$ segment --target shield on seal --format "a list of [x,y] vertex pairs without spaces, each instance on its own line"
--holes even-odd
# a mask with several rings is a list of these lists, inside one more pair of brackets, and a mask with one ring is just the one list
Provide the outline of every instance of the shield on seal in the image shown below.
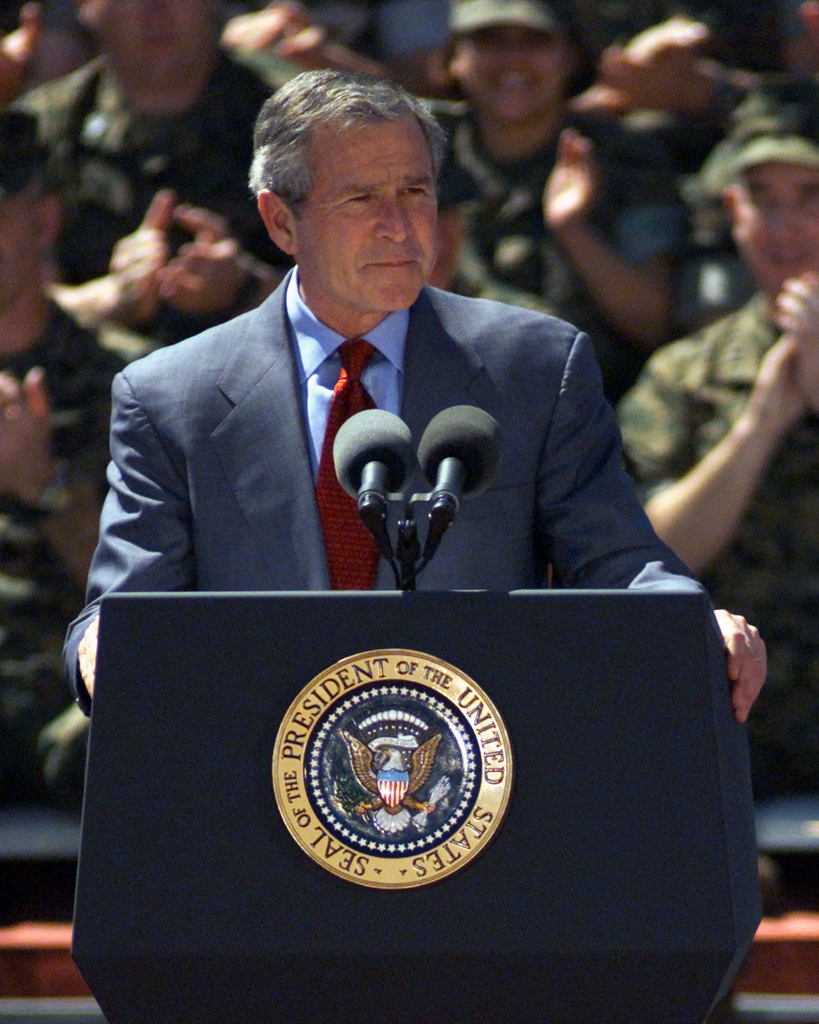
[[387,806],[392,808],[399,807],[408,790],[409,772],[394,769],[377,772],[377,784],[379,794]]

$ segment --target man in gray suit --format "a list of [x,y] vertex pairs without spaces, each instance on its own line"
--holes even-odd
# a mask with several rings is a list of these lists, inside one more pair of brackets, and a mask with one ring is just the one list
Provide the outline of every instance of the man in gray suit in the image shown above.
[[[479,499],[466,503],[419,582],[419,589],[513,589],[546,586],[549,572],[561,587],[700,589],[685,567],[654,534],[623,471],[615,416],[605,400],[589,339],[566,323],[522,309],[457,296],[426,287],[436,250],[436,176],[442,149],[441,130],[424,105],[389,82],[326,70],[299,75],[266,102],[257,121],[251,183],[270,237],[297,267],[261,308],[132,364],[115,380],[108,495],[89,581],[88,606],[69,631],[65,661],[80,702],[88,710],[93,692],[98,601],[109,591],[327,590],[330,584],[315,482],[342,341],[364,336],[376,350],[360,379],[378,407],[400,414],[417,439],[435,414],[458,403],[481,407],[499,422],[503,449],[494,483]],[[744,720],[765,678],[765,648],[756,630],[741,618],[718,611],[737,719]],[[393,586],[388,566],[383,562],[375,587]]]

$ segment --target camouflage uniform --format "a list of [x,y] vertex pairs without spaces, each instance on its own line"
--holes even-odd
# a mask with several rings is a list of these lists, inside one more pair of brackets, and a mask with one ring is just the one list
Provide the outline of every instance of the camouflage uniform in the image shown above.
[[[84,594],[49,546],[38,515],[11,499],[0,497],[0,734],[0,803],[37,799],[45,796],[35,753],[38,732],[70,703],[70,695],[63,675],[62,650],[67,625],[83,606]],[[54,414],[54,451],[70,477],[97,479],[102,497],[105,487],[105,469],[108,459],[108,432],[111,380],[124,363],[119,357],[99,346],[94,335],[80,328],[54,305],[47,331],[39,343],[28,351],[0,359],[0,368],[20,379],[35,365],[44,368]]]
[[[205,91],[191,109],[174,117],[146,116],[129,110],[118,86],[106,68],[104,58],[98,58],[77,71],[29,92],[18,105],[38,116],[41,136],[51,150],[50,172],[66,208],[66,220],[57,249],[58,265],[66,283],[81,283],[107,273],[111,251],[118,240],[137,229],[154,194],[161,188],[175,189],[179,201],[205,207],[227,218],[242,247],[262,260],[287,263],[270,241],[248,188],[248,173],[252,157],[252,130],[258,112],[271,90],[250,70],[222,55]],[[232,314],[232,310],[211,318],[185,316],[165,307],[155,323],[141,328],[162,343],[174,342]],[[191,238],[180,231],[176,244]]]
[[[534,303],[587,331],[593,339],[608,397],[615,402],[634,381],[645,356],[606,324],[545,225],[542,212],[542,193],[555,161],[556,145],[523,160],[502,165],[490,160],[480,145],[476,126],[466,104],[437,104],[436,113],[451,137],[451,148],[441,174],[444,179],[453,166],[463,166],[479,183],[483,196],[470,208],[460,276],[468,292],[486,294],[499,288],[531,294]],[[684,244],[687,224],[685,210],[678,196],[665,150],[650,132],[631,128],[628,123],[573,116],[565,122],[592,140],[601,171],[602,193],[592,217],[595,228],[627,259],[636,264],[659,254],[674,254]]]
[[[769,649],[769,677],[750,717],[750,731],[755,792],[760,797],[799,791],[819,791],[819,496],[819,417],[809,414],[789,432],[756,489],[733,541],[703,577],[717,606],[743,614],[759,628]],[[618,408],[627,458],[646,497],[685,475],[725,436],[746,405],[764,355],[779,337],[779,331],[764,315],[761,295],[740,310],[689,338],[664,347],[651,357],[639,381]]]

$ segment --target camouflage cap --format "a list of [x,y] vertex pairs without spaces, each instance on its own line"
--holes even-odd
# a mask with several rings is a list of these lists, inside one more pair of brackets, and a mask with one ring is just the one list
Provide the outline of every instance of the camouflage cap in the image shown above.
[[451,0],[449,23],[450,30],[455,33],[469,32],[495,25],[518,25],[546,32],[563,32],[567,30],[566,21],[560,17],[554,5],[540,0]]
[[37,122],[34,117],[21,111],[8,110],[0,112],[0,200],[11,197],[23,190],[36,175],[44,172],[47,158],[46,148],[38,141]]
[[707,194],[716,195],[748,169],[763,163],[785,163],[819,168],[819,83],[809,80],[788,80],[765,82],[750,89],[734,113],[732,127],[725,139],[717,145],[704,164],[700,174],[702,188]]

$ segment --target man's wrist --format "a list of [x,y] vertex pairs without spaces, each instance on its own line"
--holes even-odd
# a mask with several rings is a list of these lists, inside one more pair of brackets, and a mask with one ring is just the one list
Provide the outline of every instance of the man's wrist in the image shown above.
[[70,485],[68,464],[62,460],[58,460],[55,465],[55,470],[52,478],[46,485],[37,498],[33,500],[18,499],[16,503],[17,509],[25,519],[37,520],[66,511],[73,502],[73,496]]

